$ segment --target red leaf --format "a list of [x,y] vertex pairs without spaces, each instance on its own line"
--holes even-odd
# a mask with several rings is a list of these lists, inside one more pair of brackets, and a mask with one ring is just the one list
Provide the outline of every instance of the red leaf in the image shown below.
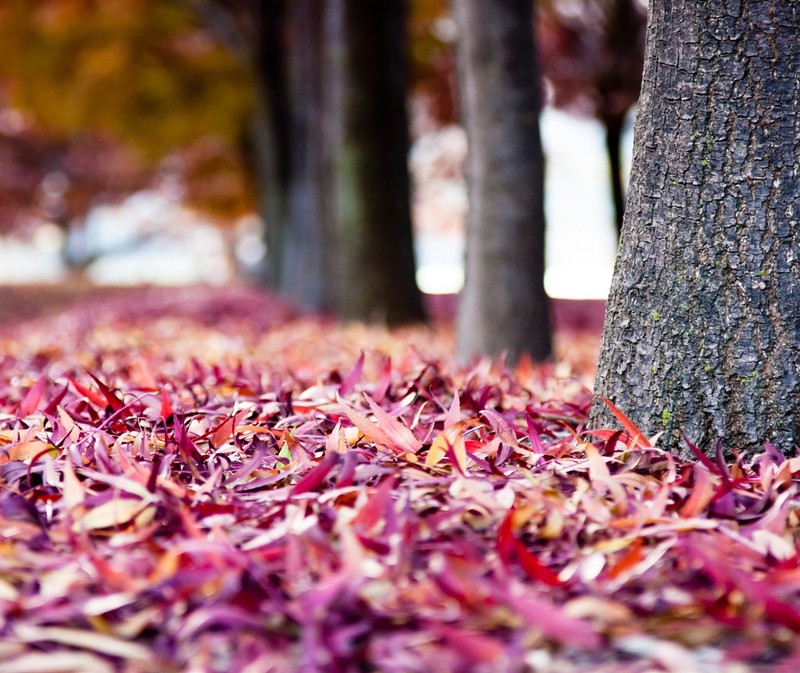
[[72,376],[68,376],[67,378],[80,395],[84,397],[95,406],[102,409],[106,407],[107,403],[105,398],[89,388],[76,381]]
[[643,550],[643,543],[641,538],[636,538],[631,545],[630,549],[616,563],[608,572],[609,579],[615,579],[624,573],[629,571],[636,567],[645,557]]
[[358,359],[352,370],[344,379],[339,387],[339,394],[343,396],[347,395],[354,391],[356,386],[361,380],[363,372],[365,357],[364,351],[362,350]]
[[388,414],[382,409],[369,397],[365,396],[376,419],[374,423],[360,412],[346,404],[341,398],[337,398],[343,410],[355,427],[359,429],[366,439],[371,442],[401,454],[408,453],[416,454],[421,448],[422,444],[413,434],[409,428]]
[[225,444],[231,437],[243,419],[247,414],[249,410],[243,410],[224,420],[213,432],[210,441],[214,448],[219,448]]
[[505,516],[498,529],[496,546],[499,557],[507,568],[516,560],[530,578],[551,586],[559,586],[565,583],[553,571],[540,561],[536,555],[525,547],[515,536],[513,532],[513,517],[516,510],[513,506]]
[[24,398],[19,404],[17,412],[20,417],[26,417],[35,411],[38,405],[41,400],[45,390],[47,381],[44,372],[38,379],[27,393]]
[[307,473],[304,476],[292,489],[292,494],[297,495],[311,491],[323,484],[328,475],[337,463],[339,454],[335,453],[328,453],[322,461]]
[[352,525],[359,528],[367,533],[378,523],[385,518],[387,507],[391,506],[392,500],[392,494],[397,482],[397,477],[393,475],[383,481],[373,493],[365,505],[359,511],[353,520]]
[[685,434],[682,434],[683,438],[689,449],[702,464],[712,472],[716,474],[722,474],[718,465],[704,454],[700,449],[689,440]]
[[381,403],[385,398],[391,384],[392,366],[391,358],[387,356],[385,360],[383,368],[380,377],[373,388],[371,398],[377,403]]
[[714,498],[715,492],[709,471],[705,468],[703,464],[696,464],[694,467],[694,478],[691,492],[679,511],[682,518],[691,518],[697,516],[711,501]]
[[526,413],[526,421],[528,436],[531,443],[531,449],[536,454],[544,454],[545,448],[541,440],[540,433],[541,429],[528,413]]
[[513,534],[513,526],[512,519],[515,509],[512,507],[502,521],[498,530],[496,546],[498,554],[504,565],[508,566],[512,563],[516,540]]
[[730,481],[732,477],[730,470],[725,460],[723,447],[721,438],[717,440],[715,451],[715,455],[716,463],[719,468],[719,472],[725,481]]
[[800,632],[800,611],[794,606],[770,596],[765,599],[765,612],[767,617],[773,621],[783,625],[796,632]]
[[161,419],[166,420],[172,416],[173,416],[174,412],[172,407],[168,396],[165,390],[162,390],[162,401],[159,416]]
[[124,403],[122,399],[101,380],[91,372],[86,372],[96,383],[106,401],[107,405],[111,407],[113,411],[118,411],[124,407]]
[[519,540],[515,540],[515,549],[518,561],[530,578],[551,586],[561,586],[566,582],[559,578],[557,574],[539,560],[537,556],[523,545]]
[[652,448],[650,441],[631,419],[627,416],[610,401],[607,398],[601,397],[602,400],[614,415],[623,427],[629,434],[634,445],[638,445],[644,448]]

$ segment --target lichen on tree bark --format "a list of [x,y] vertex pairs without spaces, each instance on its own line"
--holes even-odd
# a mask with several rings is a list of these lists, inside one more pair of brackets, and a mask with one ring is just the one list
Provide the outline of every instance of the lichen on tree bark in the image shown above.
[[[635,155],[621,244],[608,305],[595,392],[612,400],[649,434],[663,432],[661,445],[675,450],[684,447],[681,432],[707,451],[721,438],[728,449],[755,449],[770,441],[789,454],[800,442],[800,141],[800,8],[794,3],[771,0],[696,2],[692,0],[652,0],[640,111],[635,130]],[[595,427],[613,422],[598,399],[591,419]]]

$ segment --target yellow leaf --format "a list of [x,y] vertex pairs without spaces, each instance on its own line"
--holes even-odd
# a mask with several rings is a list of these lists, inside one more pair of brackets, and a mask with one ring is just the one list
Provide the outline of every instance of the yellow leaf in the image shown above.
[[4,579],[0,578],[0,599],[8,601],[16,601],[19,597],[19,593],[17,589],[11,584]]
[[447,442],[448,444],[447,434],[451,431],[444,431],[435,438],[428,450],[425,461],[425,465],[429,467],[437,465],[445,456],[447,452]]
[[70,511],[83,502],[85,494],[80,482],[77,477],[74,471],[71,460],[68,456],[64,463],[63,472],[63,479],[62,490],[65,504]]
[[348,427],[344,429],[344,436],[347,442],[351,446],[353,446],[365,436],[358,427]]
[[129,659],[146,661],[151,655],[150,650],[143,645],[92,631],[59,627],[43,627],[26,624],[16,624],[13,631],[14,636],[25,642],[35,643],[44,642],[52,642],[103,654]]
[[56,451],[55,447],[43,441],[37,440],[31,440],[9,447],[8,454],[10,460],[19,461],[24,461],[29,460],[49,449]]
[[[127,524],[144,512],[148,504],[139,499],[116,498],[90,510],[82,517],[74,522],[72,529],[76,532],[96,530]],[[150,508],[155,509],[151,504]]]
[[560,537],[563,531],[565,521],[565,517],[562,511],[556,507],[552,507],[548,512],[545,523],[539,532],[540,536],[546,539],[554,539]]
[[462,473],[466,473],[467,461],[467,457],[464,439],[460,431],[460,426],[453,426],[440,433],[433,441],[427,453],[425,461],[425,465],[429,467],[437,465],[447,454],[448,448],[452,449],[458,468]]

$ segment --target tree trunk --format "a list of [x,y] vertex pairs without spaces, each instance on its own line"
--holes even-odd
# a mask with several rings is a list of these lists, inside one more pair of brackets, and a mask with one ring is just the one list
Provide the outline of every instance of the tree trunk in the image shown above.
[[324,40],[324,0],[291,0],[287,6],[285,47],[290,121],[288,132],[290,179],[286,187],[288,222],[282,236],[279,265],[280,273],[277,290],[307,309],[319,311],[335,311],[334,295],[331,289],[331,279],[336,273],[335,259],[330,259],[330,251],[335,244],[334,234],[331,230],[330,200],[328,195],[327,152],[324,125],[326,114]]
[[407,162],[409,143],[405,102],[405,3],[401,0],[361,3],[350,0],[272,0],[251,6],[256,21],[256,63],[262,94],[256,143],[267,231],[269,285],[305,308],[332,313],[345,319],[362,319],[396,324],[424,320],[421,297],[416,285],[410,210],[410,189]]
[[285,245],[289,227],[289,186],[291,178],[291,141],[290,101],[286,47],[286,29],[287,11],[286,0],[265,0],[265,2],[242,5],[246,9],[250,28],[249,38],[252,42],[247,52],[252,58],[258,92],[252,125],[252,145],[249,158],[255,169],[255,177],[260,197],[262,214],[266,223],[265,236],[267,251],[266,281],[272,288],[280,289]]
[[618,237],[621,233],[623,222],[625,203],[624,181],[621,160],[621,148],[622,134],[624,127],[624,117],[615,116],[605,116],[602,121],[605,129],[605,138],[614,211],[614,219]]
[[[635,153],[622,239],[608,306],[596,384],[596,393],[609,398],[649,434],[664,431],[660,444],[670,450],[682,447],[681,432],[707,451],[720,437],[728,448],[757,449],[770,441],[788,454],[800,441],[800,198],[798,187],[800,122],[800,7],[795,3],[760,0],[699,3],[694,0],[651,0],[644,79],[635,135]],[[593,409],[593,427],[614,423],[599,401]]]
[[454,0],[452,7],[459,31],[457,51],[461,104],[469,145],[467,164],[470,205],[467,228],[466,278],[458,313],[458,352],[463,361],[479,355],[497,356],[504,352],[513,364],[524,352],[541,361],[551,354],[549,303],[543,287],[544,261],[543,158],[539,129],[540,87],[529,0]]
[[384,0],[364,3],[353,0],[328,0],[326,31],[327,96],[326,139],[330,148],[330,210],[339,244],[328,248],[329,265],[337,269],[335,275],[328,280],[334,284],[336,313],[341,317],[382,321],[391,325],[424,320],[420,293],[416,286],[410,207],[410,186],[407,164],[409,141],[405,101],[407,87],[406,76],[405,4],[403,0]]

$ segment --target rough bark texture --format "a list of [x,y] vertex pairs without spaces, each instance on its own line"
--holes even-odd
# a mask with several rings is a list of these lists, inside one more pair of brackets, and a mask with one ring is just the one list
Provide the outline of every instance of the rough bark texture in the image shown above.
[[529,0],[454,0],[452,5],[459,32],[457,51],[461,104],[469,145],[467,164],[470,205],[467,229],[466,280],[458,312],[458,351],[462,361],[481,355],[496,356],[506,352],[513,363],[525,352],[537,361],[548,357],[551,351],[549,306],[543,285],[544,257],[543,160],[539,129],[540,91]]
[[[622,237],[606,318],[595,392],[609,398],[649,434],[663,431],[661,446],[681,449],[680,431],[706,451],[721,437],[727,448],[755,449],[770,441],[789,454],[800,442],[800,76],[800,5],[782,0],[713,0],[652,0],[640,111],[635,127],[635,154]],[[592,412],[594,427],[615,423],[599,401]]]
[[327,139],[330,143],[331,159],[330,188],[332,218],[339,245],[328,248],[328,254],[336,257],[327,263],[338,270],[331,283],[335,291],[336,313],[342,317],[366,319],[395,324],[422,320],[424,316],[420,295],[416,287],[410,208],[410,188],[407,160],[409,147],[408,124],[405,105],[406,79],[405,1],[385,0],[364,3],[356,0],[328,0],[328,18],[326,24],[326,74],[330,95],[327,104]]

